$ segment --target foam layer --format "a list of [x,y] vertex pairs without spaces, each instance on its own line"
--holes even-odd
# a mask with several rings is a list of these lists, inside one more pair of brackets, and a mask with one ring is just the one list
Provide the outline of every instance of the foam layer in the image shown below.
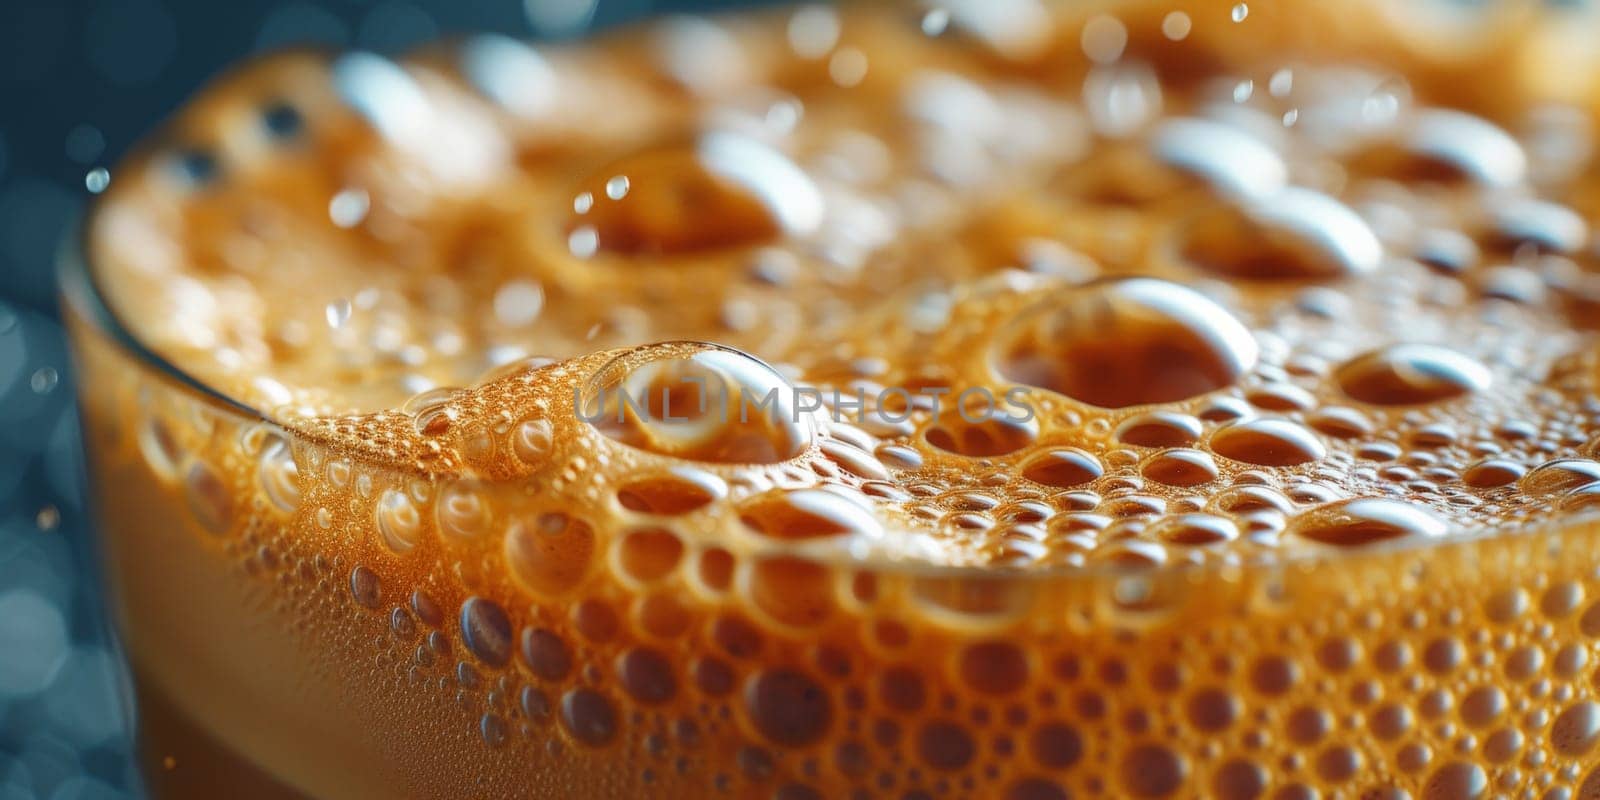
[[[107,445],[111,492],[156,497],[150,530],[122,537],[139,607],[158,620],[184,606],[163,585],[204,579],[264,620],[259,636],[321,654],[317,699],[360,720],[374,784],[338,768],[282,768],[300,788],[452,796],[469,780],[489,794],[668,795],[926,797],[1285,796],[1372,790],[1378,796],[1588,796],[1600,720],[1588,674],[1600,621],[1586,513],[1597,505],[1596,174],[1584,17],[1509,9],[1468,17],[1411,6],[1123,3],[1114,8],[790,11],[721,20],[682,19],[563,49],[485,37],[391,61],[368,54],[278,56],[247,66],[199,95],[156,143],[121,167],[88,233],[99,284],[134,334],[188,373],[262,411],[263,421],[216,414],[145,378],[88,415]],[[146,631],[133,647],[169,695],[184,695],[183,632]],[[290,765],[295,745],[195,709],[236,748],[249,740]]]

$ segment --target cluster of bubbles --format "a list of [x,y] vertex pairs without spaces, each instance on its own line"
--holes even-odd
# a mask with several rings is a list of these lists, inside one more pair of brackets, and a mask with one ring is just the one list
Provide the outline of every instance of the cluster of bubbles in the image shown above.
[[[1583,150],[1582,127],[1431,107],[1429,84],[1334,64],[1248,63],[1243,28],[1270,23],[1272,9],[1223,4],[1212,14],[1043,19],[1027,31],[954,7],[942,18],[814,7],[765,19],[677,20],[606,43],[540,51],[496,37],[394,63],[369,54],[256,63],[196,100],[161,145],[119,169],[91,231],[104,289],[138,335],[197,377],[265,412],[249,420],[145,380],[127,439],[184,524],[297,615],[366,728],[402,728],[415,786],[472,774],[507,795],[531,780],[591,793],[727,791],[784,798],[977,796],[1306,797],[1349,791],[1386,797],[1583,796],[1599,791],[1600,712],[1589,683],[1600,614],[1586,524],[1564,524],[1600,499],[1598,365],[1582,331],[1592,328],[1596,246],[1583,214],[1595,205],[1530,128],[1546,123]],[[439,749],[462,754],[440,773]]]

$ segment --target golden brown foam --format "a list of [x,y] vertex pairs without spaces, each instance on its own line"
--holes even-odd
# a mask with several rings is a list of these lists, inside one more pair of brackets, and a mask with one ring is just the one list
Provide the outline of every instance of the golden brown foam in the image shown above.
[[[539,785],[601,795],[727,791],[754,796],[1128,796],[1311,797],[1316,790],[1456,797],[1600,791],[1589,638],[1599,635],[1586,528],[1547,529],[1595,505],[1592,199],[1584,86],[1551,83],[1540,61],[1564,50],[1547,20],[1510,11],[1444,46],[1391,7],[1253,4],[1237,23],[1228,3],[1187,9],[1188,34],[1162,5],[1130,3],[1105,17],[1073,5],[1022,37],[955,13],[943,33],[922,13],[822,10],[671,24],[565,50],[482,39],[392,64],[369,56],[283,56],[248,67],[195,99],[161,143],[122,167],[89,235],[102,286],[136,335],[189,372],[267,413],[265,426],[209,421],[147,402],[131,435],[152,471],[244,571],[272,576],[371,722],[430,742],[472,720],[479,742],[446,748],[455,764],[432,773],[406,744],[386,744],[412,792],[442,794],[469,772],[502,795]],[[611,418],[606,390],[672,387],[686,373],[735,391],[800,388],[869,399],[784,420],[660,422],[661,408]],[[449,709],[427,720],[381,699],[388,691]],[[1016,398],[1032,415],[970,413],[981,398]],[[263,108],[294,107],[300,124],[263,125]],[[378,659],[379,686],[339,670]]]

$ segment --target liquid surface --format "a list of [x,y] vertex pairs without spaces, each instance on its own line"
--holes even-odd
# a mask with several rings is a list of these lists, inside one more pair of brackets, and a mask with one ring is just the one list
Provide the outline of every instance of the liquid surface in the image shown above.
[[[1473,596],[1477,558],[1600,506],[1597,165],[1590,152],[1600,89],[1580,77],[1594,56],[1566,37],[1596,28],[1588,13],[1311,3],[1014,7],[1001,14],[976,3],[937,8],[784,11],[714,20],[674,19],[585,45],[537,48],[491,36],[404,57],[282,55],[246,66],[196,97],[155,144],[120,168],[89,230],[89,248],[109,303],[143,343],[268,419],[240,449],[173,414],[139,421],[139,450],[203,528],[339,558],[318,585],[393,631],[405,679],[461,700],[486,747],[627,749],[627,781],[797,799],[839,784],[866,796],[1122,796],[1316,797],[1314,786],[1445,796],[1583,797],[1600,790],[1590,751],[1600,740],[1587,647],[1543,638],[1600,635],[1581,562],[1524,567],[1538,578]],[[1115,580],[1111,598],[1044,611],[1028,603],[1084,601],[1069,584],[1019,602],[1001,582],[1038,573]],[[1191,575],[1228,576],[1214,597],[1164,594]],[[1416,548],[1488,542],[1440,554],[1424,601]],[[1233,573],[1311,563],[1300,587]],[[880,567],[922,577],[891,593]],[[688,755],[704,736],[726,751]]]

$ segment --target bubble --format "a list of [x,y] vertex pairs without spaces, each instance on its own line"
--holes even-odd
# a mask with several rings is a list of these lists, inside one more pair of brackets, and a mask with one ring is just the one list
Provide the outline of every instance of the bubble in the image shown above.
[[437,604],[426,594],[418,590],[411,593],[410,604],[418,619],[426,625],[437,628],[444,624],[444,614]]
[[479,597],[470,597],[462,606],[460,620],[463,642],[471,653],[487,666],[502,667],[509,663],[513,646],[513,629],[509,618],[503,608],[492,601]]
[[1423,344],[1398,344],[1365,353],[1337,367],[1334,375],[1342,390],[1353,399],[1379,405],[1411,405],[1438,402],[1484,391],[1491,381],[1488,369],[1466,356],[1438,346]]
[[401,144],[416,143],[430,130],[433,109],[424,90],[403,67],[381,56],[368,52],[352,52],[337,59],[332,66],[334,84],[342,99],[388,140]]
[[298,467],[287,439],[280,435],[269,435],[262,447],[258,466],[260,483],[263,492],[274,506],[284,513],[293,513],[299,508],[302,498],[299,482]]
[[234,513],[232,490],[215,470],[204,462],[194,461],[185,474],[184,484],[188,506],[196,521],[207,531],[214,534],[224,534],[232,525]]
[[1152,743],[1135,745],[1122,756],[1120,774],[1123,786],[1131,796],[1145,798],[1157,798],[1171,796],[1180,788],[1188,776],[1188,763],[1182,756],[1165,746]]
[[1193,443],[1201,436],[1202,428],[1201,421],[1187,414],[1165,411],[1156,411],[1127,418],[1116,428],[1116,438],[1123,443],[1146,447],[1159,448],[1182,447]]
[[1323,544],[1341,547],[1356,547],[1408,537],[1437,538],[1447,534],[1447,524],[1431,512],[1415,504],[1383,498],[1357,498],[1324,505],[1301,514],[1290,521],[1288,533]]
[[513,433],[512,440],[512,448],[517,457],[528,465],[540,465],[549,454],[552,446],[553,429],[549,421],[544,419],[531,419],[518,424]]
[[1153,455],[1141,466],[1141,474],[1148,479],[1171,486],[1190,487],[1210,482],[1218,477],[1218,468],[1210,455],[1203,451],[1190,448],[1172,448]]
[[947,452],[970,457],[985,457],[1003,455],[1021,450],[1031,444],[1037,434],[1038,426],[1034,421],[1015,418],[1007,413],[981,407],[963,411],[959,409],[942,415],[924,434],[928,443]]
[[485,744],[492,748],[497,748],[506,744],[510,734],[509,728],[504,719],[494,714],[486,714],[481,717],[479,727],[480,734]]
[[260,122],[265,132],[271,137],[278,140],[290,140],[295,138],[303,131],[305,124],[304,115],[292,104],[285,101],[275,101],[263,107],[260,112]]
[[421,533],[421,516],[408,494],[400,489],[387,489],[380,495],[375,511],[376,524],[383,543],[396,553],[407,553],[419,542]]
[[1171,11],[1164,16],[1161,25],[1162,34],[1168,39],[1174,41],[1182,41],[1188,36],[1192,29],[1192,21],[1187,13],[1180,11]]
[[505,556],[512,575],[528,590],[545,597],[561,596],[576,588],[589,573],[596,545],[593,529],[586,523],[559,512],[551,512],[514,521],[505,536]]
[[858,447],[829,439],[822,442],[819,449],[825,457],[851,474],[867,480],[888,481],[893,477],[880,461],[871,454]]
[[866,78],[869,62],[866,53],[855,47],[844,47],[836,51],[828,61],[828,75],[840,87],[849,88],[859,85]]
[[601,600],[585,600],[573,608],[573,626],[581,636],[594,643],[611,642],[616,636],[616,631],[621,624],[616,617],[616,611],[611,610],[611,606]]
[[1204,546],[1222,543],[1236,539],[1239,534],[1239,527],[1232,519],[1203,513],[1192,513],[1166,517],[1153,524],[1147,531],[1148,536],[1168,543],[1187,546]]
[[1128,41],[1128,32],[1126,26],[1119,20],[1107,14],[1097,14],[1086,21],[1080,34],[1080,43],[1085,55],[1095,63],[1106,64],[1114,62],[1121,57]]
[[371,199],[366,190],[359,188],[347,188],[339,191],[330,199],[328,207],[328,216],[335,226],[346,229],[353,228],[359,225],[366,219],[371,207]]
[[1503,459],[1486,459],[1470,466],[1461,475],[1463,483],[1470,487],[1482,489],[1493,488],[1508,485],[1515,482],[1525,474],[1526,468],[1516,462]]
[[448,536],[462,540],[475,538],[488,529],[490,522],[490,513],[483,495],[483,488],[473,480],[457,480],[441,489],[436,505],[436,514],[439,530]]
[[1232,8],[1230,12],[1230,16],[1233,22],[1239,23],[1245,20],[1249,13],[1249,9],[1246,3],[1237,3]]
[[612,200],[621,200],[626,196],[630,187],[630,182],[627,176],[623,175],[616,175],[606,180],[604,187],[605,196]]
[[1255,800],[1265,795],[1265,790],[1268,783],[1268,775],[1261,766],[1246,760],[1235,759],[1227,762],[1218,769],[1212,782],[1213,790],[1220,800]]
[[963,680],[969,687],[983,694],[996,695],[1010,694],[1023,688],[1027,681],[1029,673],[1028,659],[1024,651],[1015,645],[1007,642],[991,641],[970,645],[963,650],[960,659],[960,673]]
[[581,744],[591,747],[603,747],[611,743],[617,734],[618,722],[611,701],[597,691],[589,688],[577,688],[567,691],[561,698],[560,707],[562,723],[571,736]]
[[921,674],[912,666],[895,666],[885,669],[879,678],[879,697],[882,703],[891,710],[907,714],[916,712],[924,706],[927,696],[925,684]]
[[1288,466],[1320,460],[1326,456],[1326,448],[1311,432],[1288,420],[1276,418],[1254,418],[1227,423],[1214,432],[1209,441],[1210,449],[1217,454],[1238,461],[1265,466]]
[[760,671],[747,681],[744,693],[746,710],[755,729],[765,738],[775,744],[786,747],[803,747],[815,743],[826,733],[832,721],[832,706],[827,692],[807,676],[789,669],[780,668]]
[[1600,482],[1600,462],[1579,458],[1557,458],[1540,464],[1521,478],[1519,485],[1524,492],[1534,496],[1545,496],[1575,490]]
[[1201,731],[1214,733],[1227,729],[1239,718],[1241,706],[1237,698],[1227,690],[1216,688],[1207,688],[1192,694],[1186,704],[1186,715],[1191,725]]
[[1528,245],[1543,253],[1573,253],[1579,251],[1589,239],[1589,227],[1582,216],[1568,207],[1551,202],[1526,199],[1512,199],[1496,205],[1492,221],[1493,238],[1508,252]]
[[1491,723],[1507,710],[1509,704],[1505,695],[1498,687],[1478,687],[1465,695],[1461,703],[1461,714],[1464,722],[1473,727],[1483,727]]
[[524,327],[530,325],[537,320],[544,306],[545,299],[543,287],[536,282],[529,280],[512,280],[504,284],[495,292],[492,303],[495,318],[501,323],[510,327]]
[[783,556],[757,558],[753,561],[747,576],[746,591],[754,604],[769,619],[777,624],[795,628],[811,628],[821,624],[832,612],[832,576],[827,567],[808,559]]
[[1189,288],[1155,279],[1134,278],[1099,282],[1058,293],[1023,315],[1012,327],[999,352],[997,368],[1001,375],[1012,381],[1060,393],[1095,406],[1115,408],[1188,399],[1232,384],[1257,361],[1258,348],[1249,331],[1224,309]]
[[536,677],[552,682],[563,680],[571,670],[573,662],[571,654],[565,642],[555,633],[545,628],[526,628],[522,633],[520,651],[524,661]]
[[951,771],[965,768],[976,756],[976,744],[964,726],[952,720],[938,719],[926,723],[919,729],[916,741],[916,749],[923,762],[937,770]]
[[1034,760],[1047,769],[1065,769],[1077,763],[1084,756],[1084,746],[1082,736],[1070,724],[1059,722],[1044,723],[1034,730],[1030,738],[1030,751]]
[[751,356],[730,348],[696,343],[674,343],[638,348],[619,356],[598,370],[585,387],[580,409],[582,416],[606,436],[629,446],[661,455],[723,463],[777,463],[796,457],[808,447],[813,436],[810,418],[799,409],[795,389],[770,367]]
[[1020,780],[1012,784],[1007,790],[1004,800],[1068,800],[1069,796],[1066,790],[1054,782],[1043,778],[1032,777]]
[[753,138],[729,132],[715,132],[701,136],[692,146],[652,150],[633,155],[600,171],[599,176],[580,188],[596,200],[592,208],[569,222],[569,233],[583,228],[592,232],[597,250],[622,254],[670,254],[702,252],[774,241],[783,236],[804,236],[821,225],[824,208],[822,195],[811,178],[780,152]]
[[376,573],[364,566],[356,566],[350,574],[350,589],[353,599],[359,604],[370,609],[377,609],[382,604],[381,583]]
[[676,568],[684,549],[682,541],[672,532],[661,529],[646,529],[630,533],[621,542],[619,548],[619,560],[622,572],[636,580],[647,583],[663,578]]
[[1288,187],[1236,205],[1218,204],[1199,213],[1181,229],[1178,250],[1189,262],[1219,274],[1248,280],[1290,280],[1325,279],[1369,273],[1377,269],[1382,259],[1382,245],[1362,217],[1334,198],[1304,188]]
[[1559,753],[1566,756],[1579,756],[1591,750],[1600,739],[1600,705],[1593,701],[1584,701],[1574,704],[1561,712],[1555,719],[1550,730],[1551,746]]
[[1391,171],[1396,177],[1444,182],[1467,180],[1494,187],[1508,187],[1521,183],[1527,168],[1526,156],[1517,141],[1502,129],[1479,117],[1453,110],[1430,109],[1419,113],[1403,136],[1403,147],[1413,160]]
[[353,306],[350,300],[346,298],[341,298],[327,304],[325,308],[325,319],[329,327],[335,329],[342,328],[349,320],[353,313]]
[[1488,777],[1480,766],[1464,762],[1452,762],[1440,767],[1431,774],[1423,790],[1423,796],[1430,799],[1457,798],[1461,800],[1473,800],[1485,795],[1489,787]]
[[734,675],[732,670],[726,663],[714,658],[703,658],[695,661],[691,667],[691,674],[696,686],[702,693],[712,697],[721,697],[732,691],[734,683]]
[[854,535],[876,538],[882,534],[882,526],[872,514],[861,506],[835,493],[818,489],[802,489],[791,491],[778,490],[749,501],[741,507],[740,517],[748,526],[774,539],[798,540]]
[[87,172],[84,179],[85,187],[91,194],[99,194],[103,192],[109,187],[111,180],[110,172],[102,167],[96,167]]
[[631,649],[621,655],[617,662],[617,673],[623,689],[638,702],[648,705],[659,704],[671,699],[676,692],[677,682],[670,664],[666,657],[653,649],[640,647]]
[[1032,457],[1022,465],[1022,473],[1027,479],[1049,486],[1060,488],[1069,488],[1084,485],[1100,477],[1104,471],[1098,459],[1086,452],[1075,448],[1052,448]]

